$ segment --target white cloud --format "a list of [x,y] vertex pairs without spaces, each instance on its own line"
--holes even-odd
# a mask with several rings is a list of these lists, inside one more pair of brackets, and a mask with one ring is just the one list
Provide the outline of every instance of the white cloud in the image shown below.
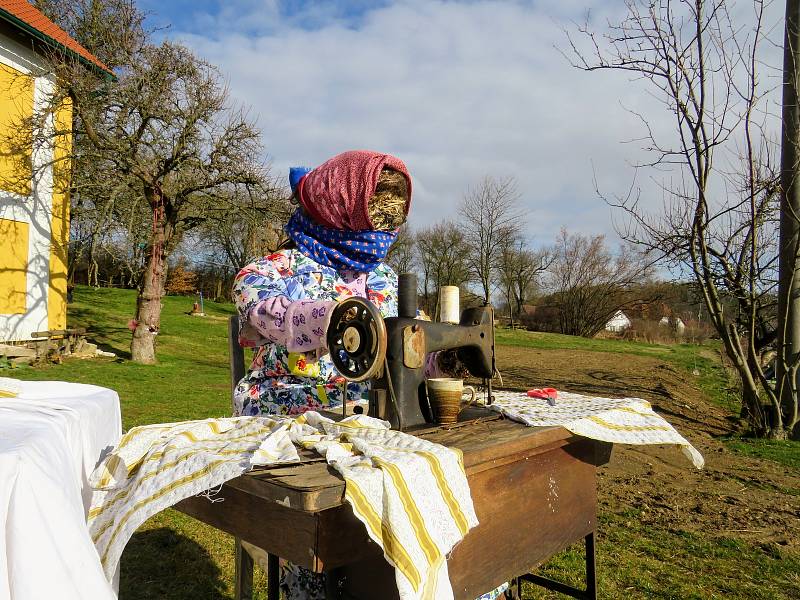
[[[611,211],[595,194],[593,176],[608,193],[624,193],[634,178],[630,163],[643,159],[637,144],[621,143],[641,135],[641,126],[625,107],[652,115],[651,125],[659,132],[669,132],[670,123],[641,85],[612,72],[586,73],[571,68],[554,46],[566,46],[562,28],[586,16],[583,2],[445,2],[433,0],[406,0],[366,12],[355,22],[336,17],[311,29],[299,28],[297,19],[283,20],[274,2],[228,1],[219,14],[198,16],[191,33],[171,32],[224,72],[234,97],[251,107],[263,132],[264,144],[278,174],[297,164],[314,165],[347,148],[368,148],[393,153],[405,160],[414,178],[415,194],[411,222],[417,226],[456,216],[456,208],[466,188],[488,175],[516,177],[529,215],[528,230],[540,243],[550,241],[561,226],[588,233],[613,233]],[[612,2],[593,7],[592,22],[619,19],[624,3]]]

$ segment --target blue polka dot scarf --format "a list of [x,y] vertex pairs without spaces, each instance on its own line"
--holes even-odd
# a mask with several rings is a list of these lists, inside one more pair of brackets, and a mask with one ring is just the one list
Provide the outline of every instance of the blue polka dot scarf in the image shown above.
[[338,270],[351,269],[361,272],[370,272],[382,262],[396,237],[396,232],[371,231],[351,231],[328,228],[317,224],[312,221],[298,209],[294,213],[286,227],[286,232],[295,243],[299,251],[321,264],[332,267]]

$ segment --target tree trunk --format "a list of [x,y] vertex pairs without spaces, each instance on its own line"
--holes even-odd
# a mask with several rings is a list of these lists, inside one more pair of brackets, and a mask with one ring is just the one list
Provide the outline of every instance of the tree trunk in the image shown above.
[[98,272],[99,268],[95,256],[95,236],[92,234],[89,245],[88,253],[87,284],[93,287],[99,287],[98,276]]
[[518,295],[515,290],[514,297],[514,301],[516,308],[516,313],[518,317],[518,321],[520,319],[523,312],[523,296],[521,292]]
[[515,301],[512,287],[508,286],[506,290],[506,299],[508,308],[509,316],[510,326],[513,331],[514,327],[514,301]]
[[156,337],[160,330],[161,300],[164,294],[167,271],[166,257],[167,258],[166,248],[172,236],[173,227],[169,223],[161,222],[154,229],[148,261],[145,269],[137,298],[137,306],[135,319],[136,323],[131,342],[131,357],[133,361],[146,364],[152,364],[156,362]]
[[795,371],[790,367],[800,352],[800,266],[798,259],[798,250],[800,242],[800,222],[797,216],[800,212],[800,108],[798,104],[798,83],[800,79],[800,4],[795,0],[787,0],[785,25],[781,171],[782,196],[780,225],[779,284],[778,308],[779,352],[777,363],[777,383],[780,394],[783,426],[792,437],[800,440],[800,425],[798,421],[798,384]]

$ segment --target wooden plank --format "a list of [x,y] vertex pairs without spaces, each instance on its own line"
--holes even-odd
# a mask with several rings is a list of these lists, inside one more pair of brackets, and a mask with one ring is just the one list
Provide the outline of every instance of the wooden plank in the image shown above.
[[5,344],[0,344],[0,356],[13,357],[29,357],[34,358],[36,357],[36,353],[35,349],[24,346],[17,346]]
[[504,419],[497,421],[478,422],[473,426],[451,430],[440,430],[422,438],[443,445],[460,449],[464,455],[465,469],[487,462],[548,446],[555,442],[572,440],[575,436],[562,427],[529,427],[513,421]]
[[575,541],[579,541],[596,528],[596,492],[593,441],[582,440],[573,444],[492,470],[483,471],[470,479],[470,488],[480,524],[455,548],[448,562],[454,593],[458,600],[470,600],[521,573],[526,572]]
[[383,564],[387,564],[383,557],[381,548],[370,539],[364,526],[355,516],[349,505],[345,504],[317,513],[319,517],[319,525],[316,546],[316,572],[330,571],[352,563],[370,559],[377,556]]
[[31,334],[31,338],[41,338],[61,336],[70,335],[82,335],[86,333],[86,328],[78,327],[80,328],[72,328],[60,330],[50,330],[39,332],[35,332]]
[[289,560],[304,567],[313,569],[318,565],[315,552],[318,519],[315,514],[294,510],[277,503],[257,497],[224,484],[216,498],[223,498],[222,502],[211,502],[203,496],[195,496],[184,500],[173,506],[178,510],[227,533],[240,538],[268,552]]
[[241,540],[238,536],[235,540],[235,557],[234,600],[252,600],[253,596],[253,585],[254,563],[252,558],[248,552],[242,547]]
[[252,475],[241,476],[228,482],[229,486],[263,499],[278,503],[284,506],[304,512],[314,512],[341,505],[344,498],[344,481],[338,473],[325,462],[315,462],[261,471]]

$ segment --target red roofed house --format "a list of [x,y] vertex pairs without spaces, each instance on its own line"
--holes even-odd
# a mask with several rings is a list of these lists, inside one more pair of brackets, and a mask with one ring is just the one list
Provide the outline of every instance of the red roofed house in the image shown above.
[[54,135],[72,128],[72,104],[65,101],[54,116],[55,125],[51,125],[53,142],[45,148],[19,148],[9,142],[21,125],[33,116],[36,106],[48,106],[48,99],[54,88],[54,78],[47,68],[48,62],[55,56],[78,61],[101,76],[114,77],[107,67],[66,33],[25,0],[0,0],[0,342],[30,339],[33,332],[64,329],[66,325],[67,256],[69,236],[69,166],[65,157],[70,155],[71,135]]

